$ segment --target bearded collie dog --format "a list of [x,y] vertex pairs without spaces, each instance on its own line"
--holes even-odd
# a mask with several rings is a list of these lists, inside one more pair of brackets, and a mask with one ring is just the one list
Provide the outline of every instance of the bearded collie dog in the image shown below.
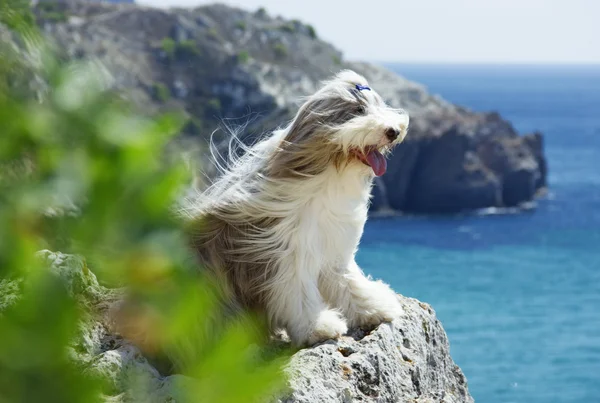
[[384,175],[387,166],[385,155],[406,137],[409,120],[406,111],[390,108],[361,75],[346,69],[325,82],[316,93],[306,99],[291,122],[285,127],[276,130],[252,146],[247,146],[242,156],[232,157],[220,176],[184,210],[192,222],[191,242],[202,266],[207,269],[228,301],[240,308],[263,312],[273,332],[284,328],[295,345],[302,346],[340,337],[352,326],[374,326],[399,316],[403,311],[396,294],[388,285],[365,275],[354,259],[367,217],[373,177]]

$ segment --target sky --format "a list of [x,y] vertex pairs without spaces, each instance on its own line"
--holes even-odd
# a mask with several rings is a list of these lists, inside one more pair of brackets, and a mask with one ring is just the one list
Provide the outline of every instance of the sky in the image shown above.
[[[502,63],[563,63],[572,64],[587,63],[600,64],[600,0],[360,0],[335,1],[331,0],[226,0],[222,2],[249,10],[265,7],[269,14],[298,19],[313,25],[319,36],[342,50],[347,59],[386,62]],[[173,6],[196,6],[215,2],[220,0],[135,0],[141,4],[164,7]]]

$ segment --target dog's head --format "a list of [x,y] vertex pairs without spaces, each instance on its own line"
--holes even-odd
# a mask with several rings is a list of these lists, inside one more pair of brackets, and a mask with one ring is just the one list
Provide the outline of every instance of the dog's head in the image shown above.
[[365,78],[352,71],[344,70],[335,76],[332,80],[325,82],[322,88],[304,102],[290,126],[277,154],[273,160],[272,168],[277,172],[299,175],[314,175],[323,171],[328,165],[333,163],[339,168],[350,166],[363,166],[362,171],[380,176],[385,172],[387,166],[385,155],[393,146],[399,143],[405,138],[409,121],[408,115],[405,111],[390,108],[367,82]]

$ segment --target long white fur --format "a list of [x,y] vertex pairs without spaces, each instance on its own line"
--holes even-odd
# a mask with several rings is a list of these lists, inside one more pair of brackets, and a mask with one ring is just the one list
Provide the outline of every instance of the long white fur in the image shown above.
[[[223,175],[198,198],[186,213],[196,216],[215,211],[221,201],[226,200],[236,206],[236,211],[221,219],[242,221],[252,218],[280,218],[271,228],[247,228],[247,236],[238,246],[241,250],[238,256],[244,256],[244,250],[258,254],[266,267],[264,281],[259,285],[268,294],[265,309],[273,328],[285,328],[295,344],[310,344],[343,335],[349,327],[360,325],[376,325],[384,321],[389,321],[402,314],[402,309],[393,290],[381,281],[373,281],[362,272],[354,260],[367,216],[368,206],[373,179],[373,170],[354,158],[340,168],[332,164],[320,174],[303,178],[281,178],[276,180],[260,173],[262,169],[276,151],[292,126],[293,122],[288,126],[275,131],[264,140],[247,149],[243,157],[235,158],[231,154],[229,167],[222,166]],[[338,143],[347,154],[354,147],[362,148],[369,145],[392,146],[383,134],[387,128],[396,128],[400,133],[397,143],[405,137],[408,125],[408,114],[388,107],[374,91],[364,90],[361,94],[366,101],[366,113],[332,130],[331,142]],[[363,77],[351,71],[343,71],[312,97],[329,96],[334,92],[343,97],[352,97],[351,89],[354,84],[368,85]]]

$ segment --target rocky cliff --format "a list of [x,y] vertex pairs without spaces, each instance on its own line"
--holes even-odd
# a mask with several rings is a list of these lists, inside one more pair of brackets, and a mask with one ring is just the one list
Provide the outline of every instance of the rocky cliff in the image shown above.
[[410,298],[399,296],[405,312],[403,317],[391,323],[386,323],[371,331],[355,329],[338,341],[330,341],[311,348],[302,350],[295,354],[286,370],[290,392],[278,402],[296,402],[308,403],[317,402],[352,402],[356,401],[379,402],[442,402],[453,403],[473,401],[468,391],[466,379],[459,367],[452,360],[446,335],[432,308],[426,304]]
[[[280,403],[305,402],[444,402],[453,403],[474,401],[469,393],[465,376],[451,358],[446,334],[431,307],[414,299],[398,296],[406,313],[393,323],[385,323],[374,329],[354,329],[338,341],[331,340],[295,353],[285,367],[287,384],[283,392],[278,392],[271,401]],[[83,259],[77,256],[47,251],[41,251],[38,256],[47,263],[48,268],[65,286],[66,290],[90,316],[80,326],[69,353],[84,373],[105,380],[106,402],[167,402],[180,401],[182,383],[189,379],[179,374],[166,375],[154,366],[137,346],[123,337],[116,331],[111,313],[113,307],[119,303],[123,291],[102,287]],[[0,280],[0,313],[18,301],[21,285],[20,281]],[[144,378],[143,389],[137,384]]]
[[[190,9],[158,9],[126,4],[113,4],[65,0],[58,2],[43,2],[37,8],[39,23],[68,59],[93,58],[103,63],[112,75],[114,87],[125,90],[147,114],[162,110],[184,110],[190,118],[184,132],[189,138],[205,140],[220,123],[247,125],[243,135],[251,140],[263,131],[281,125],[292,116],[300,96],[313,93],[322,79],[343,68],[351,68],[364,75],[392,106],[406,108],[411,113],[411,125],[406,142],[397,148],[390,160],[388,173],[376,182],[372,209],[425,213],[447,213],[493,206],[516,206],[532,200],[546,185],[546,167],[541,133],[520,137],[511,124],[495,113],[475,113],[427,93],[424,87],[376,65],[346,61],[339,50],[318,38],[318,34],[313,27],[296,20],[291,21],[271,16],[263,9],[250,12],[218,4]],[[220,131],[221,138],[226,137],[226,132]]]

